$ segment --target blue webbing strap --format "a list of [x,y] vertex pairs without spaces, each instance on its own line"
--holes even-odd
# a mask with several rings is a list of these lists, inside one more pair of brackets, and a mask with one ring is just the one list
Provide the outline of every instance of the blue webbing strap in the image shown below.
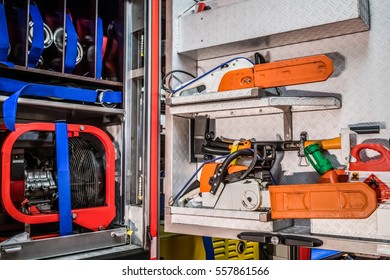
[[101,79],[102,77],[102,69],[103,57],[102,53],[103,41],[103,23],[101,18],[98,18],[97,21],[97,33],[96,52],[96,77],[97,79]]
[[28,66],[34,68],[36,67],[40,57],[42,54],[44,47],[44,27],[43,20],[38,9],[37,5],[33,4],[30,4],[30,14],[33,24],[33,36],[30,50],[28,56]]
[[77,55],[77,45],[78,39],[77,34],[72,22],[71,16],[68,14],[66,14],[66,24],[65,22],[66,36],[65,56],[64,67],[64,72],[67,73],[72,73],[73,69],[75,68]]
[[206,258],[206,260],[215,260],[215,254],[212,239],[211,237],[202,236]]
[[[3,116],[4,122],[8,129],[15,131],[15,125],[18,97],[23,96],[50,97],[63,99],[76,101],[89,102],[93,103],[98,101],[99,93],[94,90],[61,86],[28,83],[11,79],[0,77],[0,91],[14,93],[3,102]],[[101,102],[114,103],[122,103],[122,92],[112,91],[105,91],[103,95]]]
[[6,62],[8,57],[9,45],[8,29],[5,11],[4,4],[0,2],[0,60],[1,62],[5,61]]
[[59,219],[60,234],[61,236],[68,235],[72,234],[72,224],[71,201],[71,187],[70,180],[69,157],[68,138],[68,134],[67,123],[60,121],[62,122],[56,122],[55,126],[56,142],[56,162],[57,166],[58,186]]
[[5,8],[3,3],[0,3],[0,64],[11,67],[13,66],[13,64],[9,62],[7,62],[9,49],[10,45],[8,33],[8,28],[6,16]]

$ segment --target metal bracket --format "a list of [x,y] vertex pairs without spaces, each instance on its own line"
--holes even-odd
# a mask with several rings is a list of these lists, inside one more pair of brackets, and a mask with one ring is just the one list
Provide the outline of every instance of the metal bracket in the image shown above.
[[287,141],[291,141],[293,136],[293,132],[292,113],[292,106],[276,106],[276,108],[278,108],[282,110],[283,112],[283,116],[284,134],[284,140]]
[[289,246],[317,247],[323,246],[323,241],[319,239],[308,237],[289,235],[276,234],[256,232],[244,232],[239,234],[237,238],[245,240],[258,242],[263,243],[270,243],[274,245],[281,244]]

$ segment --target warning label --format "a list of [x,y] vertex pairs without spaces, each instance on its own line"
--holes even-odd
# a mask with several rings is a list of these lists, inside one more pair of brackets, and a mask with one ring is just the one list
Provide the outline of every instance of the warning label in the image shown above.
[[390,189],[387,184],[386,184],[378,178],[375,174],[371,174],[365,181],[364,179],[364,183],[368,184],[371,188],[375,190],[376,194],[377,194],[378,202],[385,202],[390,199]]

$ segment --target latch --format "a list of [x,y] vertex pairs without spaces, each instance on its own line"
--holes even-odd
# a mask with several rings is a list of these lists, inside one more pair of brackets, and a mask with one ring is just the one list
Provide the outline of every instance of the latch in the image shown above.
[[2,252],[3,253],[8,253],[6,254],[12,253],[16,253],[21,251],[22,250],[22,246],[20,245],[9,245],[11,246],[1,247],[0,248],[0,256]]

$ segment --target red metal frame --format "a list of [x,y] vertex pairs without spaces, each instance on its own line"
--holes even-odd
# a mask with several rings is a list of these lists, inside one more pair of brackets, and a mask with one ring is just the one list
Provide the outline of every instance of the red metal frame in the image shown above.
[[[88,133],[94,136],[102,142],[106,152],[106,206],[78,209],[72,210],[72,214],[75,214],[74,223],[94,231],[106,228],[114,218],[116,213],[115,204],[115,153],[113,144],[108,135],[98,128],[93,126],[68,124],[69,137],[73,137],[78,136],[80,132],[84,133]],[[55,132],[55,123],[30,123],[28,124],[16,124],[16,130],[10,133],[5,140],[1,148],[1,159],[2,175],[1,181],[2,185],[1,190],[1,200],[4,208],[9,215],[19,222],[30,224],[38,224],[55,222],[59,222],[59,214],[46,214],[40,213],[36,215],[28,215],[21,212],[15,207],[12,201],[10,188],[11,160],[11,154],[12,148],[19,137],[25,133],[32,131],[42,131]]]
[[299,247],[299,257],[298,255],[299,260],[311,260],[311,249],[309,248],[303,247]]
[[159,167],[159,158],[160,112],[160,88],[159,84],[160,80],[160,7],[160,1],[150,1],[151,9],[151,32],[150,36],[151,40],[151,86],[151,118],[150,125],[151,123],[150,132],[150,232],[152,237],[151,252],[151,259],[157,259],[157,243],[159,219],[159,180],[160,176]]

